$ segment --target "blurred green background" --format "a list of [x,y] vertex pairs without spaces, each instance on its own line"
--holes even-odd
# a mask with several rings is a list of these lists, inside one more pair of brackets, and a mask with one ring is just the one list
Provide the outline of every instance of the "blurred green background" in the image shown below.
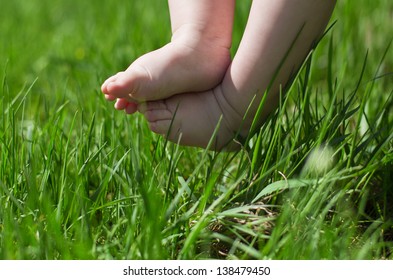
[[[203,151],[162,145],[150,132],[140,116],[126,117],[112,109],[112,105],[104,100],[99,86],[107,77],[125,68],[140,55],[160,47],[171,39],[169,14],[166,1],[42,0],[2,0],[0,7],[0,86],[2,115],[0,126],[0,256],[4,258],[116,258],[196,258],[205,244],[199,240],[194,225],[208,226],[211,216],[202,216],[206,205],[217,203],[211,196],[203,197],[207,185],[220,195],[223,188],[236,183],[247,187],[259,180],[256,185],[262,188],[276,180],[282,180],[281,174],[273,171],[263,178],[253,177],[250,182],[241,180],[242,172],[249,173],[248,159],[244,154],[234,159],[221,155],[206,155]],[[390,255],[377,242],[385,231],[371,226],[362,232],[371,233],[375,229],[375,239],[363,240],[357,232],[372,224],[370,220],[391,221],[391,202],[385,199],[392,196],[388,185],[392,180],[388,168],[392,166],[391,127],[379,134],[372,129],[373,124],[377,124],[381,109],[393,92],[393,57],[392,52],[393,0],[360,0],[355,1],[339,1],[331,21],[332,28],[315,52],[310,82],[313,100],[330,100],[326,89],[327,73],[330,66],[337,93],[345,95],[355,91],[365,62],[363,78],[356,94],[356,104],[364,104],[368,119],[362,122],[366,129],[357,135],[357,113],[345,129],[355,133],[338,144],[336,152],[348,180],[337,180],[337,186],[350,186],[348,193],[357,194],[362,186],[368,186],[371,194],[382,193],[382,204],[379,199],[372,208],[373,216],[363,216],[364,205],[358,201],[359,209],[355,210],[347,199],[333,205],[328,215],[312,210],[315,205],[300,201],[311,210],[307,213],[287,208],[290,218],[273,232],[269,242],[262,231],[261,236],[230,219],[226,237],[245,232],[258,235],[249,245],[245,240],[239,258],[260,257],[259,252],[253,250],[254,243],[269,244],[263,249],[269,258],[295,258],[298,251],[302,258],[382,258]],[[308,131],[293,143],[281,143],[270,158],[264,158],[266,152],[263,148],[259,155],[251,150],[248,155],[262,158],[256,165],[272,163],[272,167],[284,172],[275,157],[282,159],[289,146],[298,148],[299,153],[285,160],[287,172],[295,177],[315,143],[314,135]],[[241,38],[252,0],[237,0],[232,54],[234,54]],[[202,206],[189,197],[177,196],[179,189],[183,188],[189,175]],[[222,203],[223,212],[239,206],[236,197]],[[358,152],[357,167],[346,156],[352,151]],[[329,102],[319,102],[316,106],[320,112],[328,111]],[[172,209],[169,219],[157,218],[156,214]],[[323,198],[329,201],[333,196],[316,197],[308,193],[319,206]],[[176,199],[184,204],[174,211],[171,202]],[[218,239],[216,232],[202,237],[209,241]],[[392,120],[392,108],[385,108],[388,115],[384,120]],[[367,222],[350,222],[356,214]],[[269,147],[269,139],[263,139],[263,147]],[[358,141],[367,146],[353,147]],[[295,95],[289,102],[298,104]],[[162,162],[153,161],[162,154]],[[317,118],[309,123],[322,123]],[[211,170],[220,169],[219,176]],[[307,218],[315,212],[314,220]],[[388,235],[387,242],[392,240],[392,234]],[[282,251],[274,249],[280,244]],[[364,95],[369,99],[362,103]],[[196,250],[182,251],[191,247]],[[288,135],[296,133],[289,129]],[[294,128],[303,124],[294,123]],[[329,57],[329,43],[332,47]],[[239,200],[243,197],[240,189]]]

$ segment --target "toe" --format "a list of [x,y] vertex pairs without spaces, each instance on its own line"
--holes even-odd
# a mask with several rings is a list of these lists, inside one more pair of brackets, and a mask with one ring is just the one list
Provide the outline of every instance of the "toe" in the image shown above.
[[126,99],[118,98],[114,106],[116,110],[122,110],[126,109],[126,108],[129,104],[129,103]]
[[116,97],[106,94],[105,95],[105,99],[109,101],[113,101],[116,100]]
[[156,120],[158,121],[150,122],[149,123],[149,127],[152,132],[158,134],[162,135],[166,135],[168,133],[171,126],[172,122],[171,120]]
[[124,110],[125,110],[126,114],[135,114],[133,113],[137,112],[137,104],[135,103],[129,102]]
[[169,139],[170,141],[177,142],[180,135],[181,128],[182,118],[176,118],[176,113],[177,107],[171,103],[178,104],[178,103],[173,101],[174,98],[171,98],[167,100],[152,101],[143,103],[138,105],[138,111],[143,114],[149,125],[150,130],[155,133],[162,135]]
[[152,101],[140,103],[138,106],[138,111],[143,114],[144,114],[148,111],[161,110],[167,110],[168,108],[166,103],[165,100],[159,100],[157,101]]
[[118,73],[112,76],[105,80],[101,87],[101,90],[104,94],[109,95],[109,92],[107,87],[109,83],[111,83],[115,81],[116,81],[116,79],[124,72],[118,72]]
[[168,110],[152,110],[150,111],[146,111],[144,114],[145,117],[148,122],[167,121],[167,120],[171,121],[173,117],[173,113]]
[[171,120],[173,117],[173,113],[167,105],[165,101],[166,100],[160,100],[158,101],[153,101],[142,103],[138,105],[138,111],[143,114],[148,122],[151,123],[161,121]]
[[126,71],[121,73],[114,78],[116,79],[111,79],[105,84],[107,93],[114,96],[118,98],[139,99],[142,94],[143,96],[143,91],[140,87],[146,80],[150,79],[149,75],[147,74],[145,70],[141,70],[140,67],[132,66]]

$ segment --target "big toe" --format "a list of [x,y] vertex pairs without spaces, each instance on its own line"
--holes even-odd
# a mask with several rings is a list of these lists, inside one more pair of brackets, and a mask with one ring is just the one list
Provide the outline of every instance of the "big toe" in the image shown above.
[[130,68],[123,72],[118,73],[118,74],[104,82],[102,90],[105,94],[113,96],[117,98],[124,98],[129,100],[133,100],[137,99],[140,95],[141,89],[141,85],[151,79],[148,72],[141,67],[134,66],[130,66]]

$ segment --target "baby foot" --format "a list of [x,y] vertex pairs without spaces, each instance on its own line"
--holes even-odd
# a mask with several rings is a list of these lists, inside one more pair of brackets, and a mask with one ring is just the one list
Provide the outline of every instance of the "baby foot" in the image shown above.
[[[215,46],[211,44],[205,44],[189,45],[183,40],[179,40],[172,42],[157,50],[144,55],[131,64],[127,70],[120,72],[106,80],[103,84],[101,88],[107,100],[124,99],[132,103],[150,100],[155,100],[164,99],[176,94],[184,92],[197,92],[211,89],[221,81],[230,62],[230,53],[229,48],[222,46]],[[123,108],[126,101],[121,101],[117,108]]]
[[207,148],[211,139],[213,140],[209,148],[212,150],[220,150],[224,148],[228,150],[240,149],[240,145],[232,141],[238,132],[242,136],[247,135],[250,124],[246,121],[244,122],[242,114],[236,111],[227,101],[220,86],[218,86],[212,90],[199,93],[188,93],[176,95],[164,100],[155,101],[151,101],[138,105],[139,112],[143,114],[148,122],[151,131],[164,136],[170,141],[183,145]]

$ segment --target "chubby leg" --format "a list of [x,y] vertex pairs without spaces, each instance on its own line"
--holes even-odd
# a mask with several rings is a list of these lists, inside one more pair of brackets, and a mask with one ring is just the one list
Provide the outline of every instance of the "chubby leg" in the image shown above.
[[[143,102],[141,101],[163,99],[182,92],[194,92],[206,90],[213,88],[221,81],[230,62],[230,52],[234,7],[234,0],[169,0],[169,6],[171,18],[172,33],[173,33],[171,42],[157,50],[142,56],[132,63],[128,69],[111,77],[103,83],[102,90],[109,101],[118,98],[125,99],[131,102]],[[117,102],[117,109],[124,109],[125,101]]]
[[[146,116],[153,132],[165,135],[170,128],[168,139],[176,143],[181,135],[180,143],[184,145],[206,147],[220,119],[221,123],[212,149],[222,149],[232,140],[236,133],[240,132],[243,137],[247,135],[260,102],[267,88],[271,85],[260,121],[260,125],[265,117],[274,110],[278,104],[280,87],[284,87],[300,67],[313,45],[323,32],[329,20],[335,4],[334,0],[254,0],[245,32],[238,50],[234,59],[227,71],[222,83],[212,90],[195,94],[182,94],[162,101],[148,102],[137,109]],[[249,106],[248,115],[244,116]]]

